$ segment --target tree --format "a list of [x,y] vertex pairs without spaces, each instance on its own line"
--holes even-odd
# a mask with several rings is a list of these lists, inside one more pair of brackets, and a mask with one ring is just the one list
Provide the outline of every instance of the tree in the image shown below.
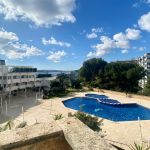
[[54,80],[52,81],[51,81],[50,85],[51,89],[55,87],[60,88],[61,86],[59,81],[55,80]]
[[81,85],[79,80],[77,79],[71,79],[70,81],[71,87],[77,89],[81,88]]
[[147,80],[147,82],[143,90],[143,94],[149,96],[150,96],[150,76]]
[[85,85],[89,85],[93,87],[97,87],[111,90],[122,91],[127,93],[130,92],[136,92],[139,90],[140,90],[139,84],[139,80],[143,78],[145,74],[144,68],[138,65],[138,64],[122,62],[114,62],[108,63],[101,59],[94,58],[84,62],[79,72],[80,77],[85,84]]
[[60,74],[58,74],[56,79],[59,81],[60,85],[60,87],[61,89],[65,89],[67,87],[69,83],[68,82],[68,76],[66,74],[62,73]]
[[135,65],[134,67],[129,69],[126,73],[126,80],[127,78],[125,89],[124,89],[127,93],[128,91],[131,92],[136,92],[140,89],[139,84],[139,80],[143,78],[145,75],[145,73],[144,68],[139,66],[140,65]]
[[94,58],[90,59],[84,62],[82,67],[81,67],[79,71],[79,75],[81,79],[82,80],[86,82],[93,82],[98,74],[98,73],[103,71],[107,63],[107,62],[103,60],[100,58]]
[[110,63],[106,66],[104,76],[104,87],[108,89],[113,89],[119,91],[123,91],[127,93],[130,92],[137,92],[139,89],[138,81],[142,78],[145,74],[144,68],[139,66],[139,65],[131,63],[123,63],[117,62],[114,62]]

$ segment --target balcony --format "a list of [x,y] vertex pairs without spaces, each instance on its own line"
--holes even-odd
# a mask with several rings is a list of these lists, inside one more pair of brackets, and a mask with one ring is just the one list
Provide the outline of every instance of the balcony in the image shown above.
[[19,89],[25,89],[26,87],[26,85],[19,85]]
[[18,90],[19,86],[10,86],[6,88],[5,89],[6,92],[17,90]]
[[28,81],[34,81],[36,79],[32,78],[28,78]]
[[18,90],[18,87],[20,86],[12,86],[11,89],[11,91],[16,90]]
[[34,87],[34,84],[32,83],[30,83],[25,86],[27,87]]
[[28,78],[21,78],[21,82],[28,82]]
[[7,92],[11,91],[10,87],[6,87],[8,88],[5,88],[6,93]]
[[35,87],[41,86],[41,83],[39,82],[35,82]]
[[20,83],[20,79],[19,78],[17,79],[12,79],[12,83]]

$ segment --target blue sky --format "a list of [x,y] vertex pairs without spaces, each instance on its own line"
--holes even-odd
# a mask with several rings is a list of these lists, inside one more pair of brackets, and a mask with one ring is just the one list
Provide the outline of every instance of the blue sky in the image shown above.
[[109,62],[111,61],[131,59],[142,55],[145,53],[150,52],[150,0],[93,0],[29,0],[24,1],[16,0],[0,0],[0,55],[1,59],[5,59],[7,64],[16,65],[25,65],[34,66],[40,69],[57,69],[68,70],[79,69],[84,61],[93,57],[100,57]]

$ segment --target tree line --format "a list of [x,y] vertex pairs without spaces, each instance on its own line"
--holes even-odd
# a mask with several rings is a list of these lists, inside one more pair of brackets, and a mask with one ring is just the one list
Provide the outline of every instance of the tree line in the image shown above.
[[[99,88],[103,89],[112,90],[128,93],[137,93],[146,95],[150,95],[150,77],[147,82],[143,90],[139,85],[139,80],[143,78],[144,77],[146,72],[143,67],[142,67],[135,63],[123,62],[111,62],[109,63],[104,60],[100,58],[93,58],[84,62],[81,68],[73,73],[73,74],[63,74],[65,73],[58,74],[56,80],[51,81],[49,89],[44,91],[44,97],[46,98],[56,96],[61,96],[67,94],[69,88],[70,89],[81,89],[83,85],[84,86],[87,86],[91,88]],[[74,73],[79,75],[78,76],[74,76]]]
[[111,62],[109,63],[104,60],[100,58],[93,58],[84,62],[82,67],[80,68],[79,72],[79,76],[80,80],[84,83],[84,85],[91,87],[104,88],[102,89],[114,90],[128,93],[129,92],[136,93],[141,90],[141,87],[139,85],[139,80],[143,78],[145,76],[145,72],[144,68],[135,63],[123,62]]

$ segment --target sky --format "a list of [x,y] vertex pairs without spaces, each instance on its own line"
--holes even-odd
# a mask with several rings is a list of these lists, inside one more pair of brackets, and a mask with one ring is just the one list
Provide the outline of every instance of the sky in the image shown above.
[[145,53],[150,52],[150,0],[23,0],[0,0],[0,59],[5,59],[7,65],[33,66],[39,69],[54,70],[74,70],[80,68],[85,60],[96,57],[97,58],[101,58],[109,62],[113,61],[133,59],[143,55]]

